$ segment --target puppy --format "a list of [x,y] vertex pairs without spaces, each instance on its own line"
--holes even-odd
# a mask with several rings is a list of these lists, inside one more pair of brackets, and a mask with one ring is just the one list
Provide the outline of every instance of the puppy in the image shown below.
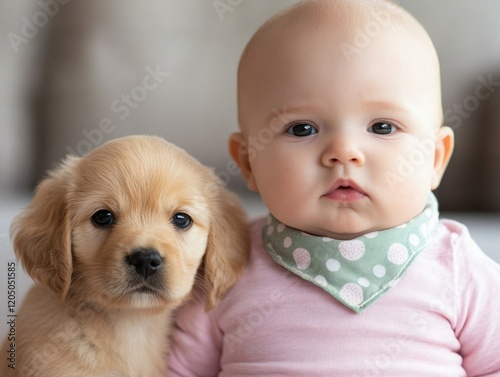
[[[15,252],[27,272],[37,283],[29,292],[18,313],[16,341],[16,370],[4,366],[0,376],[47,377],[153,377],[165,375],[170,319],[173,310],[189,298],[195,285],[200,286],[209,309],[216,305],[226,292],[237,280],[245,265],[249,250],[249,240],[245,215],[234,196],[227,191],[212,171],[202,165],[182,150],[157,137],[131,136],[109,142],[82,158],[69,157],[39,185],[32,203],[12,224],[12,233]],[[2,354],[11,346],[6,341]]]

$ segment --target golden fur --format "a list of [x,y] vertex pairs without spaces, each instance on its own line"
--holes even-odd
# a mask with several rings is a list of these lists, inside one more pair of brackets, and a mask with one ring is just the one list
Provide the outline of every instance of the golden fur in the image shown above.
[[[37,283],[27,295],[17,317],[16,370],[1,368],[1,376],[38,377],[147,377],[164,376],[170,317],[173,310],[189,298],[194,285],[199,285],[206,298],[207,309],[213,307],[236,281],[244,268],[248,254],[249,242],[245,215],[234,196],[227,191],[212,171],[199,163],[182,150],[160,138],[145,136],[132,136],[111,141],[82,158],[70,157],[41,183],[31,204],[13,223],[12,232],[15,251],[26,271]],[[155,273],[149,276],[139,274],[129,256],[137,250],[155,250],[161,257],[161,266],[154,265]],[[100,210],[108,210],[115,218],[110,226],[95,225],[94,214]],[[192,217],[192,225],[186,230],[175,226],[172,219],[178,212]],[[6,341],[1,351],[4,355],[8,345]]]

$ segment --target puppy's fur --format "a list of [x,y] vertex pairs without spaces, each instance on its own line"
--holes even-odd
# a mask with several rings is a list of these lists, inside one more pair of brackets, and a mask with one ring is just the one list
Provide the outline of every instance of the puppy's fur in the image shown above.
[[[70,157],[41,183],[31,204],[13,223],[12,232],[15,251],[26,271],[37,283],[27,295],[17,317],[16,370],[3,368],[0,376],[73,377],[149,377],[164,376],[170,317],[171,311],[189,298],[194,285],[199,285],[205,297],[207,310],[217,304],[228,288],[236,282],[245,265],[249,244],[245,215],[233,195],[226,191],[213,172],[196,161],[182,150],[160,138],[145,136],[132,136],[111,141],[82,158]],[[2,354],[9,348],[6,341]]]

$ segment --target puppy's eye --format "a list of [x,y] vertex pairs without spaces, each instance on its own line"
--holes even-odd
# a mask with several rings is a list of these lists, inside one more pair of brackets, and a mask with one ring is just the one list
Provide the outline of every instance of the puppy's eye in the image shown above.
[[108,210],[99,210],[93,214],[91,218],[91,219],[93,223],[96,227],[107,227],[113,224],[115,221],[113,213]]
[[191,226],[192,222],[192,218],[188,215],[184,213],[180,212],[175,214],[174,214],[171,220],[174,226],[175,226],[180,229],[184,229],[183,230],[187,229]]

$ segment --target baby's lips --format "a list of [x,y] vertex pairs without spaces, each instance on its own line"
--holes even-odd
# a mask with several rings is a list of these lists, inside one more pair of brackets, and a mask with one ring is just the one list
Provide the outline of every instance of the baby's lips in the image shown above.
[[366,195],[366,194],[363,190],[357,183],[350,179],[338,179],[331,188],[327,194],[327,195],[332,192],[341,187],[354,189],[355,190],[360,192],[361,193]]
[[335,183],[331,188],[324,196],[332,199],[341,200],[348,200],[346,201],[356,200],[361,198],[367,196],[363,189],[355,182],[349,179],[338,179]]

